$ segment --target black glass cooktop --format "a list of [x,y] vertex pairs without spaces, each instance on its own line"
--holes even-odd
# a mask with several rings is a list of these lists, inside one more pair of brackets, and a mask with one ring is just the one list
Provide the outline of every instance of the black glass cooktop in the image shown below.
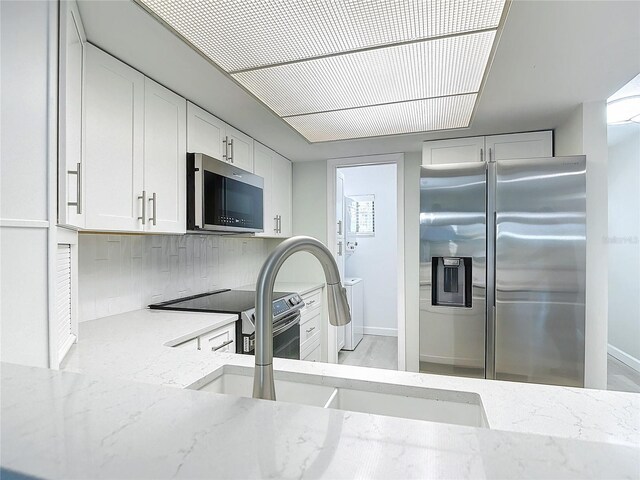
[[[218,313],[234,313],[238,314],[255,307],[255,291],[240,291],[226,289],[228,290],[220,290],[149,305],[150,309],[174,310],[183,311],[198,311]],[[278,292],[273,292],[273,299],[275,300],[286,296],[290,293]]]

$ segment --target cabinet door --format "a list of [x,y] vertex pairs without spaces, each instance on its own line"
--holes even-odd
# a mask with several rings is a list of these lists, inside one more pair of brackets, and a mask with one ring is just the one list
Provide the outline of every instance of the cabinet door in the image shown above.
[[184,233],[186,229],[186,100],[153,81],[145,77],[145,106],[144,153],[144,183],[147,200],[146,230],[153,232]]
[[85,95],[84,99],[85,135],[85,172],[86,228],[96,230],[121,231],[139,231],[143,228],[140,219],[142,207],[140,198],[143,188],[144,90],[144,79],[143,75],[88,43],[85,47]]
[[194,153],[202,153],[217,159],[223,160],[223,144],[225,123],[220,120],[199,107],[191,103],[187,103],[187,151]]
[[276,236],[283,237],[290,237],[292,234],[292,165],[290,161],[276,153],[272,158],[272,210],[275,216],[279,216],[279,227]]
[[252,138],[237,130],[232,127],[227,125],[225,129],[225,134],[227,142],[226,149],[227,160],[235,166],[242,169],[254,173],[254,142]]
[[235,323],[230,324],[203,335],[198,338],[198,349],[209,352],[211,351],[216,352],[229,352],[234,353],[236,352],[235,335]]
[[552,131],[540,131],[534,132],[489,136],[485,139],[488,156],[493,161],[509,159],[516,159],[544,157],[553,157],[552,136]]
[[423,142],[422,165],[461,163],[476,162],[487,161],[484,157],[484,137],[470,137],[457,139]]
[[263,200],[264,210],[264,232],[255,235],[258,236],[272,236],[275,234],[277,221],[273,212],[272,199],[273,184],[272,183],[272,157],[276,153],[259,143],[255,141],[254,148],[254,173],[264,179],[264,196]]
[[60,5],[59,76],[59,198],[59,224],[83,228],[85,224],[83,184],[82,145],[82,86],[84,46],[86,38],[75,1],[62,1]]

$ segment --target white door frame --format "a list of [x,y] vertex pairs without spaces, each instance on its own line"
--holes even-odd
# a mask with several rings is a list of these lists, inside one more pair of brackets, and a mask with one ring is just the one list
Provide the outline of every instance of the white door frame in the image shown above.
[[[332,254],[336,257],[336,247],[335,242],[337,221],[336,216],[336,177],[337,169],[341,167],[347,167],[386,164],[395,164],[397,179],[397,257],[398,264],[397,273],[397,292],[398,370],[406,370],[406,332],[405,297],[405,264],[404,239],[405,235],[404,220],[404,154],[399,152],[394,154],[386,154],[328,159],[327,164],[327,241],[328,247]],[[329,343],[333,336],[329,333]],[[331,361],[331,352],[329,352],[329,361]]]

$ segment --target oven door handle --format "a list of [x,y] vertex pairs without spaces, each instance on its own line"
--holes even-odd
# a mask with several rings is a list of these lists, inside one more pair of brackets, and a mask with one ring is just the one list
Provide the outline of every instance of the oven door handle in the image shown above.
[[273,338],[283,333],[299,323],[301,318],[301,314],[299,311],[294,314],[284,318],[274,325],[273,334]]

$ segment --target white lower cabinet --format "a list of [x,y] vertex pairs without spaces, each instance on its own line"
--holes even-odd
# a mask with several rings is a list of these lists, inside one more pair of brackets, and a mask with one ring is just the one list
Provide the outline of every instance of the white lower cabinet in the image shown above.
[[300,295],[305,303],[305,307],[301,311],[300,334],[300,359],[308,361],[321,361],[322,315],[322,288]]
[[254,173],[264,178],[264,232],[257,236],[278,237],[286,238],[292,236],[292,166],[290,161],[265,146],[255,142],[254,147]]
[[236,353],[236,347],[235,322],[225,326],[214,330],[198,337],[198,350],[220,352],[225,352]]

